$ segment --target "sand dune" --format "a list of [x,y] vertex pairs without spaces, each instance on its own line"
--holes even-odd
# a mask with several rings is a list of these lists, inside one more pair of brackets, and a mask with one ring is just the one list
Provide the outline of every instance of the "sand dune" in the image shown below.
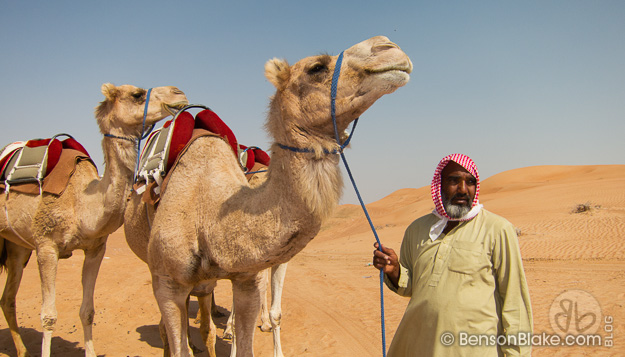
[[[481,201],[487,209],[505,217],[513,223],[520,233],[519,239],[532,300],[535,334],[554,334],[552,304],[563,293],[579,290],[592,295],[600,307],[596,334],[601,335],[603,345],[612,343],[614,347],[569,346],[533,347],[533,356],[619,356],[625,354],[625,244],[625,165],[605,166],[546,166],[522,168],[501,173],[484,180],[481,187]],[[283,300],[282,342],[286,356],[380,356],[382,352],[378,272],[370,264],[374,238],[359,206],[342,205],[324,226],[322,232],[289,263]],[[100,356],[154,356],[163,354],[158,329],[159,312],[152,294],[148,268],[127,248],[122,229],[111,236],[96,288],[95,347]],[[78,312],[81,299],[80,273],[82,253],[77,251],[72,258],[60,262],[57,283],[58,325],[52,343],[54,355],[81,356],[83,339]],[[405,227],[414,219],[433,209],[428,186],[417,189],[403,189],[367,206],[382,243],[399,249]],[[41,335],[39,316],[41,297],[36,261],[32,259],[25,272],[18,298],[18,319],[27,346],[33,355],[39,355]],[[408,301],[385,290],[386,338],[389,345]],[[257,330],[254,348],[257,356],[272,356],[272,336]],[[4,319],[0,319],[0,356],[15,355],[9,331]],[[217,287],[217,302],[222,312],[229,312],[231,304],[230,283],[224,280]],[[217,345],[218,355],[229,356],[230,341],[219,339]],[[222,333],[226,321],[225,317],[217,319],[218,336]],[[194,324],[191,332],[199,344],[199,331]],[[192,313],[197,312],[197,303],[191,302]],[[574,213],[580,204],[585,212]],[[6,277],[3,273],[0,283],[3,287]]]

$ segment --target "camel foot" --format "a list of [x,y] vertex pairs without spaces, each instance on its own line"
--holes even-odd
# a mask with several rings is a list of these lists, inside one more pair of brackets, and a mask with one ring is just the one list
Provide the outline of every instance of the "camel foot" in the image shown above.
[[228,340],[232,340],[233,336],[232,332],[230,331],[224,331],[222,338]]

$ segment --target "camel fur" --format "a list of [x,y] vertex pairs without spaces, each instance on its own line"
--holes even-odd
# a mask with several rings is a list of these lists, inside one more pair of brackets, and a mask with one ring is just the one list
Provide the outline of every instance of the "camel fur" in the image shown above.
[[[173,356],[191,356],[187,334],[188,324],[186,302],[190,293],[199,287],[212,290],[219,278],[232,280],[234,300],[236,356],[253,356],[253,337],[260,304],[259,272],[269,267],[287,262],[315,237],[325,219],[331,215],[341,196],[342,184],[338,155],[331,153],[340,146],[336,143],[330,110],[331,79],[338,56],[320,55],[304,58],[291,66],[284,60],[272,59],[265,66],[265,76],[277,89],[270,103],[266,127],[274,141],[267,180],[256,187],[250,187],[227,143],[218,138],[204,137],[197,140],[188,149],[173,172],[154,218],[149,241],[147,259],[152,278],[153,291],[163,318]],[[338,132],[342,134],[350,124],[383,95],[391,93],[408,82],[412,66],[409,57],[386,37],[379,36],[364,41],[345,50],[336,99],[336,119]],[[309,151],[284,150],[280,144]]]
[[[8,274],[4,292],[0,303],[11,332],[19,357],[29,355],[20,336],[16,316],[16,297],[24,268],[34,248],[39,268],[42,292],[41,318],[43,331],[42,356],[50,356],[50,343],[57,319],[55,300],[55,282],[58,260],[70,257],[74,249],[83,249],[85,257],[82,272],[83,298],[79,314],[83,326],[85,356],[96,356],[92,338],[92,327],[95,314],[93,297],[96,279],[104,254],[107,237],[121,226],[127,198],[131,190],[137,153],[136,140],[141,134],[147,90],[130,85],[115,86],[111,84],[104,84],[101,88],[105,98],[95,110],[96,119],[102,134],[110,134],[116,137],[104,137],[102,141],[106,169],[100,178],[96,169],[89,161],[79,162],[63,194],[58,196],[45,193],[41,196],[12,192],[0,195],[0,211],[8,210],[9,223],[5,214],[0,215],[0,247],[6,258],[3,266]],[[147,110],[146,125],[151,125],[170,115],[173,108],[179,108],[188,102],[184,93],[175,87],[160,87],[152,89]]]

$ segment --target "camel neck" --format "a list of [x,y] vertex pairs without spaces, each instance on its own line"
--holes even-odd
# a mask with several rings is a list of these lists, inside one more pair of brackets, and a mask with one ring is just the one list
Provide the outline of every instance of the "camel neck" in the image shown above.
[[328,217],[337,205],[342,193],[342,179],[339,167],[339,156],[335,154],[325,154],[321,148],[310,152],[300,152],[282,149],[274,143],[272,161],[270,165],[268,181],[278,183],[281,190],[289,186],[293,198],[304,202],[310,214],[317,216],[322,220]]
[[100,227],[105,226],[112,225],[118,228],[121,224],[125,207],[126,198],[130,192],[134,171],[134,163],[136,159],[137,152],[134,144],[126,141],[108,137],[105,137],[102,143],[105,160],[105,167],[103,175],[96,185],[94,200],[99,201],[99,206],[97,202],[95,207],[99,207],[99,214],[94,215],[98,222],[96,225]]

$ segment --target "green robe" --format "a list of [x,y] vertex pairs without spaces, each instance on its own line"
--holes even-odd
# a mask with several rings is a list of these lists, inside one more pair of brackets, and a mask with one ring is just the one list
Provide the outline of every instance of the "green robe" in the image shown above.
[[[448,233],[433,241],[429,237],[429,229],[438,219],[435,215],[429,214],[414,221],[407,229],[401,246],[400,259],[401,269],[398,289],[386,277],[386,285],[398,294],[411,298],[389,348],[388,357],[409,356],[480,356],[529,355],[532,326],[530,299],[515,229],[510,222],[497,215],[482,209],[480,213],[470,221],[462,222]],[[496,339],[503,340],[502,335],[507,335],[512,342],[516,338],[525,336],[527,342],[523,345],[507,345],[499,346]],[[455,338],[450,346],[443,345],[442,338],[449,344],[449,334]]]

